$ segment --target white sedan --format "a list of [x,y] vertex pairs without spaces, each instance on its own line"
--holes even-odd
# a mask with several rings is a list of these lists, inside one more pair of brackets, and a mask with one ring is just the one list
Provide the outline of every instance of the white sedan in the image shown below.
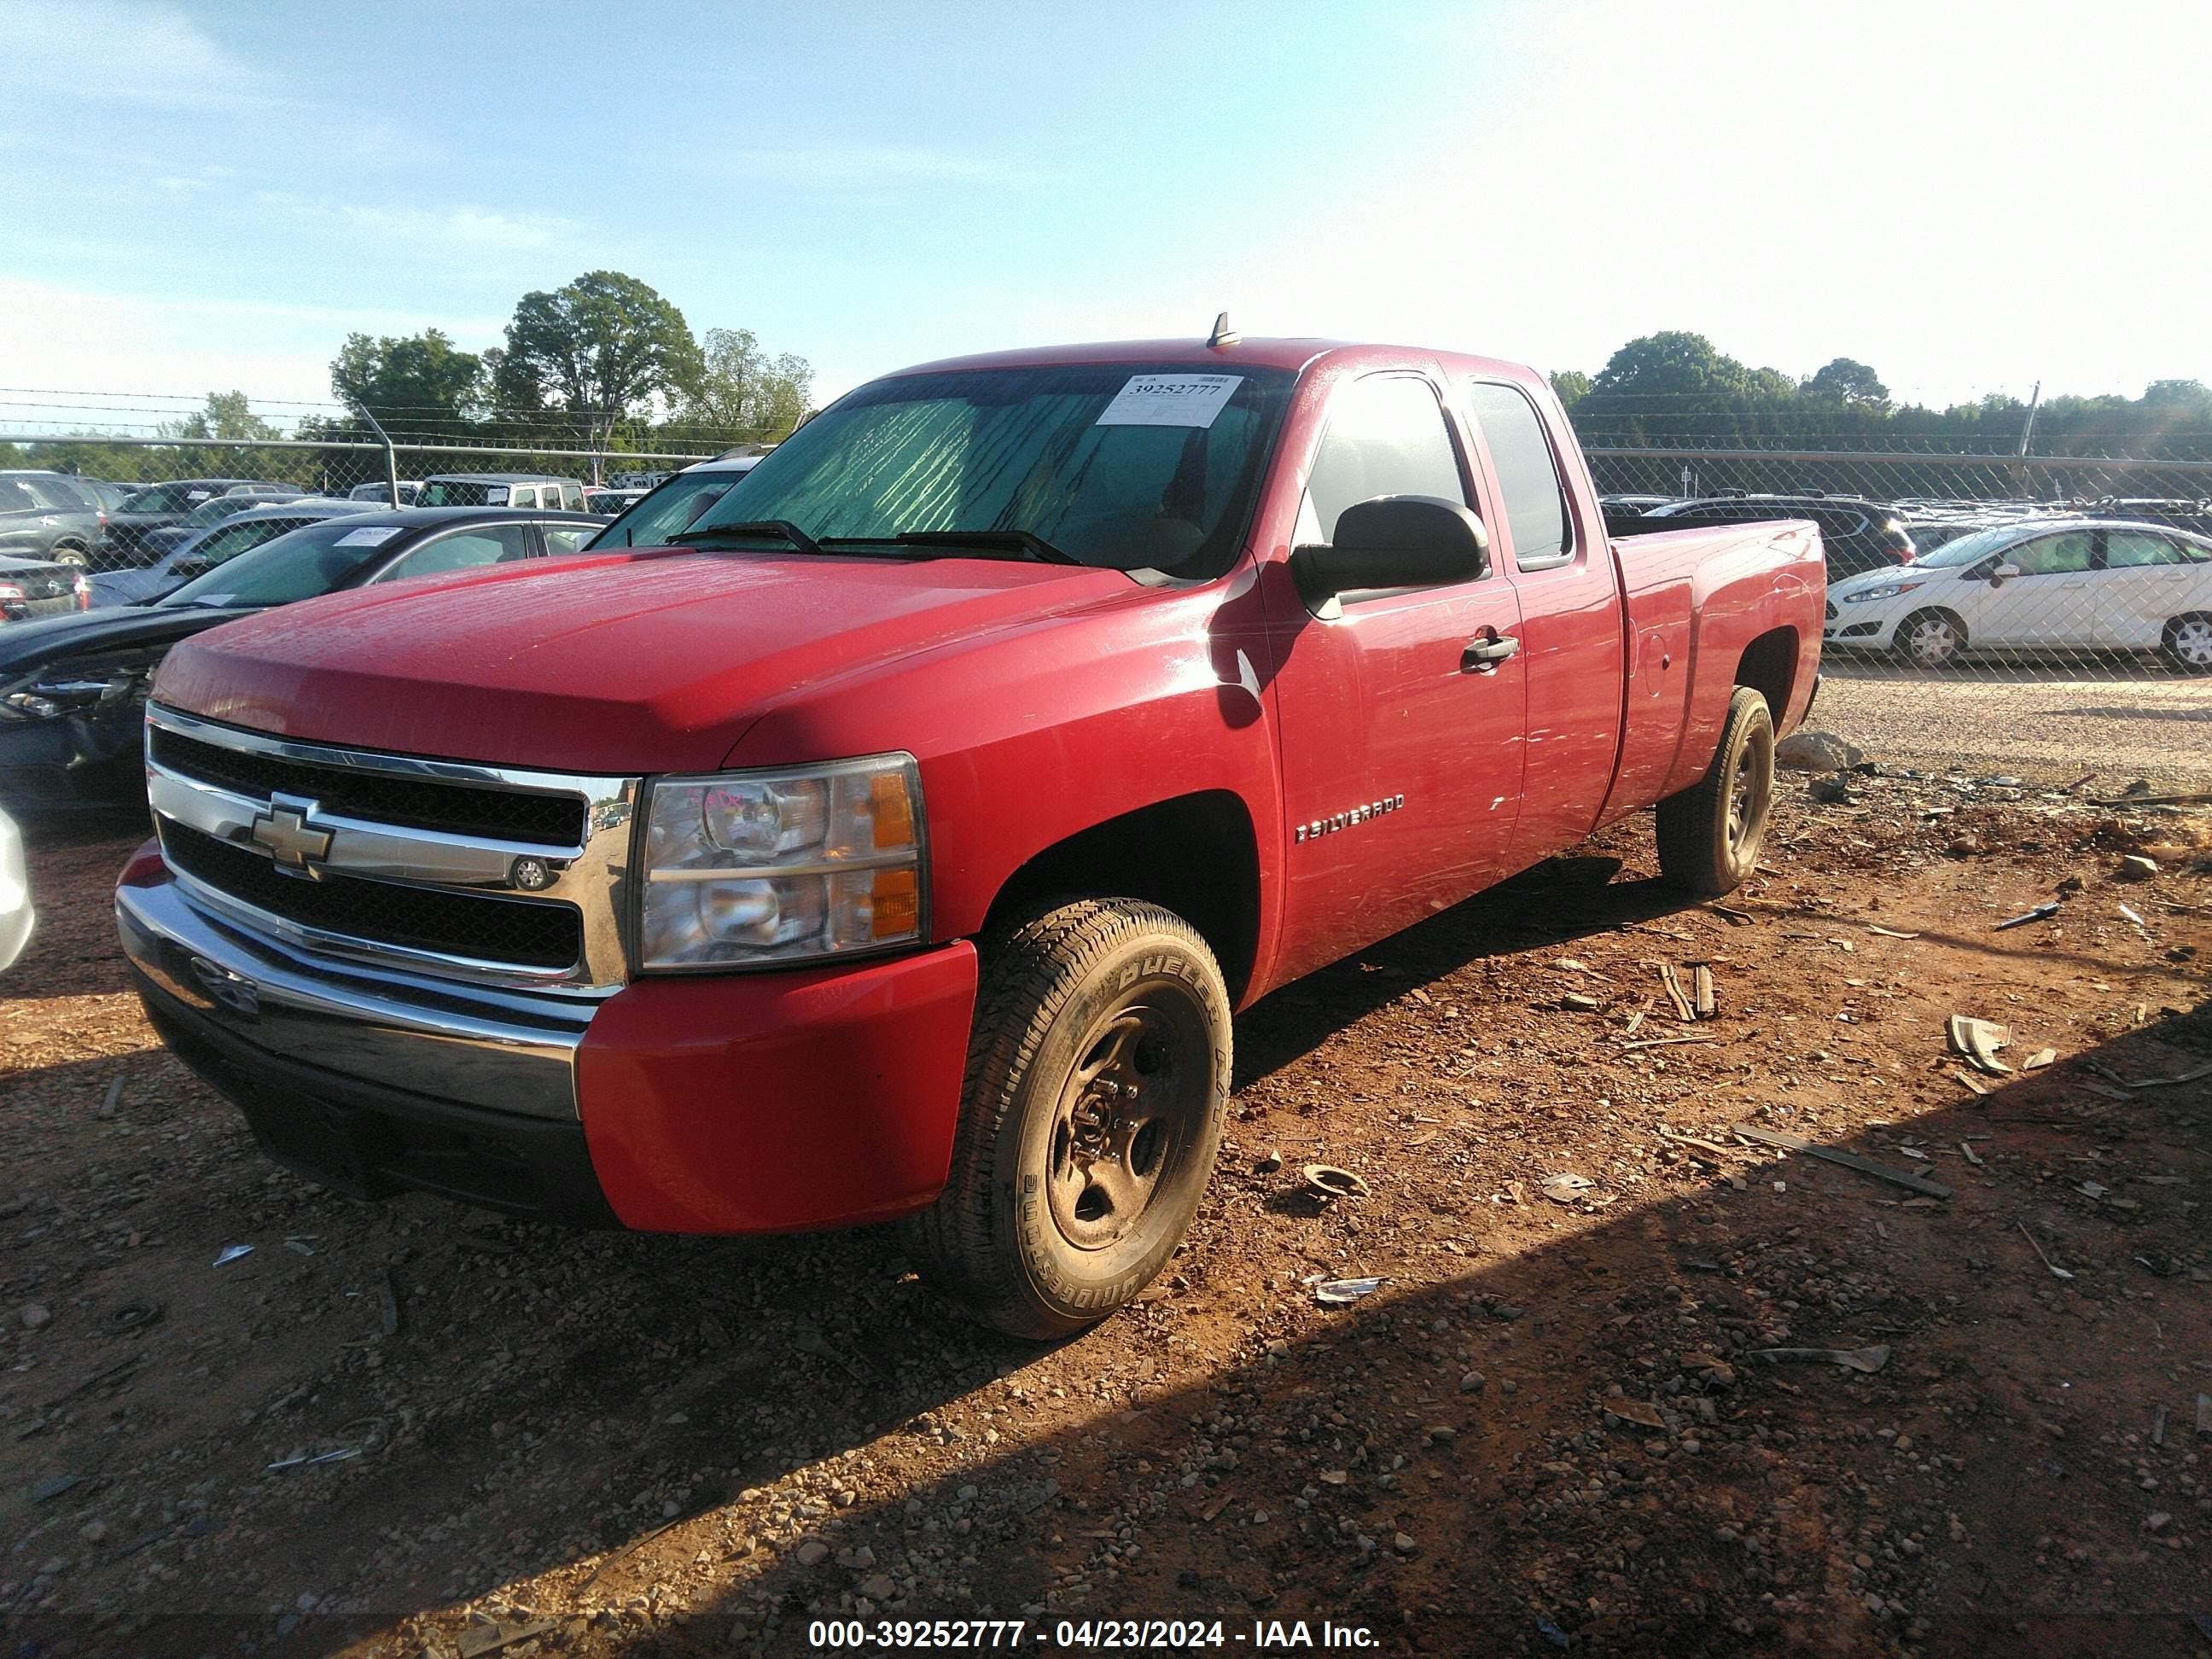
[[1970,652],[2038,653],[2056,650],[2158,651],[2186,672],[2212,672],[2212,541],[2183,531],[2136,521],[2062,519],[1998,526],[1963,536],[1903,566],[1850,577],[1830,585],[1822,640],[1826,651],[1893,651],[1917,667],[1938,668]]

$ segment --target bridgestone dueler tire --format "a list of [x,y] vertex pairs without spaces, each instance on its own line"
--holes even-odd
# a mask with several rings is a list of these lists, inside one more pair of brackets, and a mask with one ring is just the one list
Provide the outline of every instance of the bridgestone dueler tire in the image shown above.
[[[1082,1331],[1128,1303],[1166,1264],[1197,1211],[1218,1151],[1231,1073],[1231,1010],[1223,975],[1203,938],[1172,912],[1133,900],[1091,900],[1068,903],[1026,921],[986,953],[947,1186],[934,1205],[901,1224],[905,1245],[924,1278],[980,1322],[1012,1336],[1047,1341]],[[1156,1183],[1125,1237],[1103,1248],[1079,1249],[1064,1236],[1047,1192],[1063,1092],[1110,1022],[1155,1002],[1191,1034],[1169,1062],[1188,1108],[1160,1159]]]
[[[1765,696],[1753,689],[1738,687],[1734,693],[1717,754],[1705,777],[1694,787],[1660,803],[1656,813],[1656,841],[1662,878],[1695,896],[1714,898],[1733,891],[1756,867],[1770,816],[1774,780],[1774,729]],[[1741,806],[1741,824],[1732,829]]]

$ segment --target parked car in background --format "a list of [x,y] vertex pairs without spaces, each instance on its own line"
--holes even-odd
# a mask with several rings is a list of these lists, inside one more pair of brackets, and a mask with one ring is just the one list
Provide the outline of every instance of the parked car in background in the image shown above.
[[483,508],[370,509],[304,526],[225,562],[156,600],[0,629],[0,805],[19,814],[138,805],[143,802],[143,711],[152,672],[174,643],[227,621],[331,592],[574,551],[600,521],[580,514]]
[[137,490],[138,487],[73,474],[64,475],[94,495],[103,511],[111,514],[120,510],[122,503]]
[[155,562],[187,543],[197,540],[206,530],[270,501],[313,499],[307,496],[275,497],[253,492],[239,491],[210,498],[172,524],[142,532],[137,542],[142,558]]
[[82,567],[66,563],[0,556],[0,623],[19,623],[41,617],[84,611],[90,604],[88,579]]
[[2156,651],[2186,672],[2212,672],[2212,539],[2180,530],[2124,520],[2075,519],[2002,526],[1964,535],[1900,568],[1863,574],[1831,585],[1824,620],[1824,647],[1834,652],[1893,651],[1917,667],[1939,668],[1975,652],[2037,654],[2055,650]]
[[[387,506],[393,505],[392,484],[387,481],[374,481],[354,486],[348,493],[349,499]],[[416,505],[420,486],[415,480],[400,480],[398,484],[398,500],[396,504],[402,507]]]
[[623,489],[586,485],[584,489],[585,511],[612,517],[626,510],[649,492],[644,489]]
[[763,457],[749,453],[703,462],[669,477],[658,487],[644,494],[592,541],[594,549],[661,544],[686,528],[730,490]]
[[0,556],[66,564],[81,569],[89,567],[94,551],[106,533],[108,516],[97,495],[74,477],[43,470],[0,470]]
[[1601,507],[1609,514],[1639,514],[1646,513],[1656,507],[1669,504],[1680,498],[1659,494],[1621,493],[1604,495],[1599,498]]
[[1819,494],[1742,494],[1711,495],[1666,502],[1649,509],[1647,516],[1703,526],[1783,519],[1808,520],[1820,526],[1831,581],[1868,570],[1894,567],[1914,556],[1914,542],[1895,511],[1884,504],[1862,498]]
[[125,498],[119,508],[110,513],[106,541],[95,553],[94,568],[111,568],[147,562],[143,540],[148,532],[171,526],[208,501],[219,496],[238,495],[252,500],[274,500],[298,496],[306,493],[293,486],[261,480],[228,478],[194,478],[144,487]]
[[423,507],[465,506],[501,506],[538,509],[584,511],[583,486],[579,479],[526,473],[457,473],[428,476],[420,482],[415,504]]
[[29,939],[35,920],[21,831],[13,818],[0,811],[0,972],[14,965]]
[[353,517],[377,510],[374,504],[347,500],[303,496],[295,500],[254,505],[239,497],[240,508],[221,521],[195,532],[146,568],[99,573],[90,578],[90,608],[139,604],[158,598],[228,561],[300,527],[335,518]]

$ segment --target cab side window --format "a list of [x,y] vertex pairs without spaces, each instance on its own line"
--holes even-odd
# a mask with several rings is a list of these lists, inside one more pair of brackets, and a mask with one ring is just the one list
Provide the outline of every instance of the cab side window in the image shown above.
[[1370,376],[1338,391],[1332,404],[1327,430],[1310,475],[1299,539],[1333,543],[1336,521],[1345,508],[1378,495],[1413,495],[1437,497],[1464,505],[1467,498],[1457,453],[1436,394],[1426,380],[1409,376]]
[[1572,551],[1571,529],[1566,509],[1565,487],[1537,411],[1528,398],[1515,386],[1478,381],[1468,387],[1471,405],[1491,459],[1510,530],[1517,568],[1522,570],[1542,568],[1568,562]]
[[564,483],[560,486],[561,505],[568,510],[582,510],[585,505],[581,485],[573,483]]

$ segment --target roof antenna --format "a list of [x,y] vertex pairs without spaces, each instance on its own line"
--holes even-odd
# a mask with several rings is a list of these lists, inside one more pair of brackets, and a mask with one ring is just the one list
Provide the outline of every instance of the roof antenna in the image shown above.
[[1241,341],[1241,335],[1230,327],[1228,312],[1224,311],[1218,314],[1206,343],[1208,349],[1218,349],[1233,346]]

